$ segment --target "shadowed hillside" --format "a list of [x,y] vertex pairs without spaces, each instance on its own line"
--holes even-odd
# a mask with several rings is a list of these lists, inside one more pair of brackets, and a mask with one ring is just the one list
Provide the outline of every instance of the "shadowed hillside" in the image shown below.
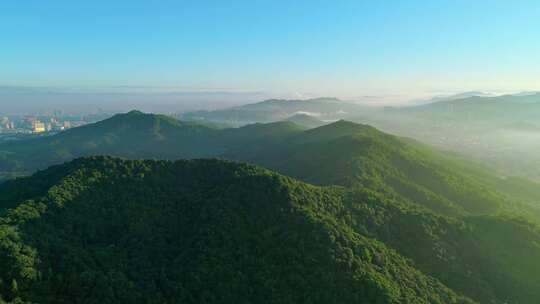
[[540,232],[536,226],[520,219],[502,216],[481,216],[454,218],[438,215],[389,192],[383,193],[365,188],[317,187],[302,183],[258,167],[215,160],[168,161],[130,161],[103,157],[76,160],[0,186],[0,269],[0,293],[4,299],[46,303],[82,301],[135,303],[180,301],[190,303],[235,303],[244,301],[263,303],[341,303],[346,302],[393,303],[473,303],[468,298],[484,303],[533,303],[540,299],[538,280],[540,268],[535,265],[540,256]]
[[322,185],[340,185],[350,187],[364,187],[382,192],[390,192],[440,213],[454,216],[495,214],[501,210],[505,210],[540,218],[540,191],[534,187],[535,183],[517,179],[510,183],[487,169],[456,157],[446,155],[414,141],[393,136],[382,132],[370,126],[340,121],[306,131],[292,122],[280,122],[265,124],[254,124],[239,128],[217,129],[190,123],[181,122],[164,116],[131,112],[98,123],[37,140],[22,141],[14,144],[0,146],[0,168],[7,172],[25,171],[30,172],[79,157],[104,154],[132,158],[153,158],[166,159],[219,157],[255,163],[307,182]]
[[[243,302],[272,303],[336,303],[366,301],[373,303],[472,303],[457,295],[434,278],[424,275],[404,258],[378,241],[355,231],[340,221],[330,210],[343,204],[339,190],[315,188],[255,167],[216,161],[183,161],[179,162],[125,161],[107,158],[94,158],[75,161],[43,174],[63,175],[53,186],[45,185],[31,193],[21,194],[21,204],[0,219],[0,267],[4,270],[1,275],[0,293],[4,299],[48,303],[82,301],[135,303],[180,301],[184,303],[234,303]],[[26,186],[36,181],[37,176],[24,181]]]

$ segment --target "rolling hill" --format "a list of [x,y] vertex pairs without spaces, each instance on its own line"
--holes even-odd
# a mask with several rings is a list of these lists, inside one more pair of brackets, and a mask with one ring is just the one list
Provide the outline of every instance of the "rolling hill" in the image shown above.
[[[540,256],[537,246],[540,242],[535,221],[540,220],[540,191],[535,183],[524,179],[502,178],[487,169],[456,156],[444,154],[415,141],[386,134],[370,126],[342,121],[307,130],[291,122],[254,124],[239,128],[221,129],[181,122],[163,116],[132,112],[44,139],[19,142],[17,146],[3,146],[4,154],[30,172],[79,157],[97,154],[108,154],[130,158],[158,158],[162,159],[216,157],[257,164],[319,187],[307,185],[252,166],[218,161],[130,161],[99,157],[82,159],[41,171],[29,178],[21,178],[0,184],[0,214],[4,228],[3,267],[11,267],[3,279],[2,295],[9,300],[19,296],[31,301],[42,298],[51,287],[59,294],[76,296],[74,289],[93,298],[146,302],[148,294],[159,295],[159,303],[177,296],[196,303],[205,278],[196,287],[185,282],[177,272],[157,274],[168,263],[174,263],[176,254],[145,252],[136,257],[124,256],[133,248],[125,247],[110,251],[100,244],[85,254],[81,252],[96,240],[119,231],[129,231],[147,216],[164,219],[160,209],[172,216],[177,212],[173,205],[204,201],[204,210],[197,209],[195,218],[216,212],[244,221],[247,211],[213,209],[217,201],[237,202],[248,198],[257,203],[268,195],[268,204],[288,198],[309,209],[308,214],[331,222],[370,248],[379,248],[389,260],[368,281],[377,281],[377,291],[361,297],[380,298],[381,303],[447,303],[472,300],[481,303],[533,303],[538,300],[540,270],[533,266]],[[178,227],[171,221],[166,220],[154,234],[159,240],[164,234],[172,237],[159,242],[141,232],[153,230],[146,224],[132,231],[137,235],[121,242],[122,246],[164,247],[179,233],[190,231],[187,226]],[[270,267],[270,272],[242,274],[227,285],[210,287],[208,301],[218,301],[225,289],[238,290],[244,282],[276,275],[273,271],[284,271],[274,256],[266,260],[271,264],[248,264],[256,269]],[[224,276],[233,269],[210,271],[211,260],[205,260],[189,269],[193,277]],[[49,261],[60,254],[50,244],[74,253],[60,264],[65,266],[45,276],[43,265],[52,269],[58,265],[51,262],[37,265],[35,261]],[[351,291],[347,298],[360,297],[355,289],[366,291],[365,282],[342,275],[336,290],[346,285]],[[265,229],[253,236],[226,230],[227,234],[215,244],[242,243],[244,239],[230,239],[230,233],[255,240],[269,232]],[[328,256],[289,256],[284,252],[276,255],[299,261],[325,261],[325,267],[334,267]],[[306,294],[300,290],[292,291],[275,282],[268,287],[291,294],[280,298],[295,302]],[[370,254],[350,271],[363,273],[379,261]],[[282,182],[257,186],[253,183],[267,175]],[[211,235],[230,224],[220,217],[213,230],[202,229]],[[307,244],[327,233],[313,227],[318,233],[300,242]],[[88,286],[116,286],[105,294],[99,289],[80,289]],[[111,265],[97,267],[111,258],[125,268],[117,269]],[[248,296],[248,302],[259,298],[267,289],[263,288]],[[75,274],[72,265],[78,269],[91,269],[83,279]],[[305,287],[331,284],[311,278]],[[284,198],[271,195],[274,186],[288,194]],[[73,202],[73,213],[62,211],[64,202]],[[153,257],[158,259],[157,265],[136,264]],[[130,220],[132,224],[108,226],[108,222],[121,223],[120,218]],[[297,225],[274,228],[280,231],[295,231]],[[245,256],[251,257],[262,248],[255,245]],[[147,271],[151,278],[142,283],[140,271]],[[264,209],[260,213],[272,217],[276,210]],[[203,233],[197,244],[206,244],[208,235]],[[58,151],[69,151],[61,159],[53,157]],[[75,221],[59,228],[51,223],[63,225],[64,218]],[[44,231],[59,238],[50,240],[39,232]],[[316,247],[316,252],[327,252],[331,247]],[[279,218],[279,225],[289,223],[290,218]],[[228,256],[221,256],[218,263],[227,264]],[[95,209],[85,209],[90,201],[96,203]],[[77,216],[87,214],[98,223]],[[223,252],[235,252],[236,248],[225,247]],[[131,291],[122,295],[117,286]],[[33,226],[35,216],[43,226]],[[40,272],[29,281],[25,276]],[[48,209],[51,202],[60,209]],[[417,291],[410,294],[409,283]],[[179,294],[178,285],[187,290]],[[18,291],[13,291],[13,277]],[[77,284],[67,284],[66,277]],[[254,225],[246,230],[258,231]],[[324,273],[338,270],[325,268]],[[330,294],[319,294],[325,300]],[[226,184],[233,179],[239,184]],[[313,275],[301,271],[303,277]],[[282,238],[270,242],[285,242]],[[114,272],[102,272],[112,267]],[[241,268],[246,264],[232,264]]]
[[507,95],[491,97],[477,96],[472,96],[464,98],[451,99],[403,109],[417,115],[422,115],[429,116],[435,119],[441,117],[457,121],[488,121],[492,123],[502,122],[506,123],[519,121],[524,122],[532,121],[537,123],[537,118],[540,113],[540,93],[527,95]]
[[278,122],[266,124],[254,124],[239,128],[215,129],[193,123],[185,123],[163,116],[131,112],[122,114],[101,122],[38,140],[22,141],[14,145],[0,146],[0,167],[4,172],[11,173],[18,171],[32,172],[79,157],[94,155],[111,155],[134,159],[147,158],[167,159],[217,157],[254,163],[313,184],[324,185],[339,185],[347,187],[362,187],[395,194],[437,212],[452,216],[493,214],[505,210],[540,218],[540,190],[536,190],[533,182],[517,179],[511,185],[503,178],[486,169],[459,158],[441,153],[416,142],[384,133],[370,126],[341,121],[308,130],[290,122]]
[[524,181],[508,187],[499,187],[506,182],[489,170],[470,162],[435,151],[419,143],[387,134],[367,125],[362,125],[344,121],[339,121],[328,125],[306,131],[283,140],[250,147],[245,145],[239,149],[231,149],[225,154],[226,158],[255,163],[313,184],[368,188],[385,193],[392,193],[439,213],[453,216],[494,214],[502,210],[523,212],[539,219],[540,192],[532,190],[525,196],[514,200],[517,184],[529,189],[533,188]]
[[[413,138],[445,150],[456,152],[467,156],[499,171],[500,174],[522,176],[540,181],[540,158],[536,152],[540,147],[540,125],[537,118],[540,114],[540,94],[536,92],[499,96],[480,92],[466,92],[460,94],[435,98],[428,102],[424,101],[419,105],[396,107],[386,107],[366,106],[350,102],[341,101],[334,98],[324,98],[308,100],[269,100],[248,105],[220,110],[185,113],[179,116],[182,120],[227,123],[237,126],[258,122],[265,123],[286,120],[297,115],[310,115],[324,121],[335,121],[341,119],[368,124],[391,134]],[[315,123],[303,123],[301,117],[297,117],[297,123],[310,128],[324,125]]]
[[355,113],[362,112],[372,112],[371,108],[354,103],[340,100],[335,98],[316,98],[314,99],[293,100],[275,99],[267,100],[260,102],[221,110],[192,112],[182,114],[180,119],[191,121],[206,121],[231,124],[239,126],[254,123],[265,123],[285,120],[295,115],[308,115],[315,116],[325,120],[335,120],[345,118]]
[[[459,296],[435,279],[418,271],[404,258],[378,241],[356,232],[323,209],[340,203],[340,191],[309,186],[255,167],[209,160],[170,162],[128,161],[106,158],[79,159],[41,174],[53,174],[57,181],[51,186],[42,187],[32,194],[21,194],[21,203],[0,219],[0,262],[1,274],[0,293],[6,301],[26,301],[43,303],[80,302],[162,303],[172,301],[186,303],[235,303],[242,302],[275,303],[307,302],[318,303],[336,303],[366,301],[373,303],[473,303]],[[41,184],[40,175],[23,181],[26,186],[33,183]]]
[[82,158],[39,172],[31,177],[14,180],[0,185],[0,294],[5,301],[50,303],[77,302],[158,303],[180,301],[184,303],[231,303],[246,302],[269,303],[339,303],[348,302],[393,303],[536,303],[540,298],[538,282],[540,271],[536,262],[540,256],[540,234],[537,227],[516,218],[500,216],[469,216],[454,218],[439,215],[399,197],[365,188],[319,187],[309,185],[255,166],[216,160],[152,161],[123,160],[107,157]]
[[292,116],[285,119],[285,121],[287,121],[295,123],[295,124],[309,128],[313,128],[322,126],[326,124],[328,124],[323,121],[322,121],[311,115],[305,114],[296,114]]
[[186,123],[161,115],[145,114],[138,111],[133,111],[125,114],[120,114],[100,122],[73,129],[48,137],[0,145],[0,171],[17,171],[31,172],[37,169],[43,169],[51,165],[61,163],[78,157],[101,154],[138,158],[163,158],[170,159],[209,156],[220,152],[220,147],[214,136],[215,130],[208,127],[190,123]]
[[458,153],[464,155],[496,170],[502,175],[512,175],[524,177],[540,181],[540,158],[536,152],[540,147],[540,126],[538,119],[540,112],[540,94],[536,93],[495,96],[472,96],[439,100],[435,102],[415,106],[401,107],[387,107],[379,111],[367,114],[360,113],[356,116],[346,118],[349,120],[367,123],[391,134],[413,138],[441,149]]

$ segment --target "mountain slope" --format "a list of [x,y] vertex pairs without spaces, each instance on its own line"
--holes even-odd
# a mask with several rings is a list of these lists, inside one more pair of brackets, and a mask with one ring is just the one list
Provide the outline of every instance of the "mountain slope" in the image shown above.
[[[466,163],[446,157],[428,148],[416,143],[383,133],[369,126],[356,124],[344,121],[341,121],[318,128],[309,130],[287,140],[266,145],[229,151],[227,157],[233,159],[252,162],[305,181],[321,185],[340,185],[350,187],[362,187],[382,192],[390,192],[443,214],[454,216],[470,214],[490,214],[498,212],[502,208],[513,208],[509,198],[491,187],[494,181],[499,179],[486,170],[477,172],[460,168],[460,163],[463,168],[467,167]],[[491,185],[486,181],[489,176]]]
[[[40,174],[60,176],[53,186],[47,185],[33,193],[21,193],[19,205],[0,218],[0,293],[6,301],[15,299],[44,303],[83,302],[160,303],[166,302],[199,303],[231,303],[246,302],[269,303],[341,303],[350,302],[389,303],[472,303],[446,287],[437,280],[418,271],[404,258],[381,243],[345,224],[333,211],[343,205],[343,189],[313,187],[255,167],[211,160],[167,162],[161,161],[125,161],[108,158],[88,158],[49,169]],[[40,176],[12,182],[26,185],[36,183]]]
[[538,120],[540,116],[540,93],[528,93],[527,94],[507,95],[489,97],[483,96],[474,96],[446,99],[416,106],[400,107],[388,107],[378,112],[367,115],[359,114],[355,117],[347,117],[348,120],[367,123],[389,133],[416,139],[445,150],[459,153],[498,170],[500,175],[520,176],[540,180],[540,154],[536,153],[540,148],[540,124]]
[[326,123],[320,120],[313,116],[306,114],[296,114],[294,115],[289,117],[285,119],[285,121],[289,121],[301,126],[303,126],[309,128],[314,128],[322,126],[326,124]]
[[83,156],[107,154],[129,158],[156,158],[165,159],[219,157],[255,163],[308,182],[323,185],[340,185],[350,187],[364,187],[382,192],[390,192],[440,213],[453,216],[472,214],[494,214],[504,209],[531,214],[540,219],[540,191],[535,190],[534,184],[525,180],[513,179],[511,184],[487,170],[463,160],[446,156],[419,143],[383,133],[372,127],[344,121],[340,121],[306,131],[292,122],[280,122],[265,124],[254,124],[239,128],[214,129],[190,123],[185,123],[163,116],[131,112],[94,124],[38,140],[22,141],[16,144],[0,146],[0,171],[22,171],[30,172]]
[[494,97],[488,97],[474,96],[465,98],[441,101],[419,106],[409,108],[404,110],[417,114],[430,115],[436,120],[436,117],[450,119],[458,121],[488,121],[492,123],[500,122],[504,122],[508,123],[518,121],[526,122],[529,121],[535,121],[540,111],[540,94],[533,94],[531,95],[518,96],[512,95],[506,95]]
[[11,143],[0,144],[0,175],[11,175],[21,173],[28,173],[80,157],[96,155],[109,155],[130,158],[154,158],[165,159],[196,158],[222,155],[231,147],[247,145],[255,145],[260,142],[283,138],[301,132],[303,128],[290,122],[278,122],[270,124],[253,124],[240,128],[218,129],[196,123],[182,122],[166,116],[142,113],[137,111],[133,111],[125,114],[120,114],[100,122],[69,130],[53,136]]
[[209,155],[219,153],[219,145],[215,143],[215,130],[195,124],[183,123],[168,117],[160,115],[144,114],[136,110],[128,113],[118,115],[100,122],[73,129],[48,137],[0,145],[0,171],[13,171],[18,169],[24,171],[31,171],[43,168],[79,157],[100,154],[104,154],[136,158],[186,158]]
[[534,209],[540,200],[540,192],[534,190],[534,186],[518,180],[509,186],[500,186],[508,183],[485,169],[470,170],[474,167],[466,161],[445,156],[419,143],[385,134],[370,126],[341,121],[305,131],[294,123],[280,122],[265,124],[254,124],[239,128],[215,129],[191,123],[185,123],[163,116],[131,112],[98,123],[37,140],[22,141],[14,144],[0,146],[0,171],[8,172],[19,171],[31,172],[78,157],[105,154],[130,158],[154,158],[167,159],[213,157],[220,157],[256,163],[311,183],[326,185],[360,186],[381,191],[393,191],[412,201],[448,215],[471,214],[487,214],[497,212],[501,206],[509,207],[508,196],[517,197],[516,201],[522,200],[521,189],[527,189],[527,203]]
[[[466,161],[447,157],[416,142],[389,135],[369,126],[342,121],[306,131],[289,122],[250,125],[242,128],[218,130],[182,123],[157,116],[141,114],[134,112],[94,125],[49,139],[48,145],[32,151],[41,158],[40,165],[52,161],[45,150],[53,146],[75,149],[88,139],[99,139],[116,134],[115,139],[130,141],[118,146],[116,152],[128,157],[144,157],[149,154],[159,158],[165,155],[187,155],[185,151],[194,151],[203,157],[206,152],[232,159],[256,163],[308,182],[323,185],[340,185],[358,191],[367,191],[377,196],[379,201],[393,201],[389,206],[415,206],[435,213],[453,217],[466,227],[480,225],[469,220],[471,215],[491,215],[503,212],[515,212],[537,218],[540,214],[536,200],[538,193],[533,184],[513,179],[511,184],[482,168],[476,168]],[[350,226],[380,240],[414,262],[421,271],[435,277],[455,290],[483,302],[487,299],[501,299],[509,295],[517,299],[516,290],[523,295],[536,287],[524,289],[515,286],[527,286],[528,282],[521,279],[529,267],[510,267],[521,263],[508,258],[519,254],[511,255],[494,246],[498,243],[484,233],[475,237],[486,240],[486,246],[501,254],[489,260],[481,246],[471,246],[478,243],[471,235],[452,224],[442,224],[437,220],[423,221],[424,215],[417,221],[423,225],[412,232],[407,227],[415,227],[416,220],[403,226],[401,218],[411,218],[411,214],[401,212],[385,221],[379,221],[375,232],[372,225],[356,217],[355,223],[365,223],[360,226],[352,222]],[[0,186],[0,203],[7,207],[14,207],[21,201],[37,196],[42,190],[54,186],[62,177],[62,170],[52,168],[44,172],[39,172],[34,179],[25,179],[8,182]],[[406,243],[397,240],[419,239],[423,245],[412,248]],[[515,222],[493,220],[511,231]],[[476,248],[471,256],[460,254],[461,248]],[[124,129],[136,134],[136,140],[121,135]],[[98,145],[94,153],[107,153],[107,145]],[[385,226],[400,227],[389,235]],[[207,143],[215,149],[211,151],[198,143]],[[433,234],[432,227],[442,227],[439,233]],[[187,136],[193,136],[193,140],[176,140]],[[505,285],[513,287],[499,295]],[[474,273],[473,277],[461,277],[465,273]],[[524,277],[534,278],[536,271]],[[509,279],[507,273],[515,275],[515,279]],[[441,254],[438,248],[452,254]],[[491,277],[504,279],[491,282]],[[506,269],[495,273],[490,269]],[[456,264],[462,266],[455,268],[449,267]],[[382,214],[389,213],[388,206]],[[523,237],[524,242],[533,238]],[[454,231],[447,235],[444,231]],[[528,206],[521,201],[527,200]]]
[[210,111],[201,111],[182,114],[182,120],[197,121],[208,121],[222,123],[228,123],[236,125],[243,125],[257,122],[262,123],[274,122],[284,120],[295,115],[316,115],[322,119],[329,120],[335,120],[345,118],[353,113],[366,112],[370,112],[373,110],[368,107],[334,98],[314,98],[316,99],[294,100],[273,99],[237,107],[220,110]]
[[321,188],[298,182],[257,167],[214,160],[176,161],[130,161],[99,157],[78,160],[40,172],[32,177],[13,181],[0,187],[0,208],[5,208],[0,219],[0,266],[2,283],[0,293],[6,299],[20,298],[42,303],[89,299],[93,302],[166,302],[175,299],[184,302],[294,302],[335,303],[363,301],[370,303],[468,303],[460,294],[483,303],[536,303],[540,298],[540,270],[536,262],[540,257],[540,233],[537,227],[521,220],[507,217],[479,216],[454,219],[438,215],[396,196],[367,189]]

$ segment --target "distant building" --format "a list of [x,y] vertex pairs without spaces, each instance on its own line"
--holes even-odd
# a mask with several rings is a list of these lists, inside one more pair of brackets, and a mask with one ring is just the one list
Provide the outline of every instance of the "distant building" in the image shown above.
[[32,132],[37,133],[41,133],[47,131],[45,123],[42,122],[38,120],[34,120],[33,122],[32,120]]
[[7,130],[11,130],[15,129],[15,127],[14,123],[10,121],[8,117],[4,117],[0,118],[0,129]]

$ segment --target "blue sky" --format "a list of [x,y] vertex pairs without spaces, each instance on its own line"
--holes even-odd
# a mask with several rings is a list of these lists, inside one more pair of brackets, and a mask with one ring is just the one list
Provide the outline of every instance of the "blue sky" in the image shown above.
[[245,91],[286,92],[309,96],[326,95],[349,97],[378,94],[389,95],[453,92],[471,90],[514,91],[540,89],[540,1],[466,1],[460,0],[432,1],[315,1],[132,1],[48,1],[2,0],[0,4],[0,86],[103,87],[126,86]]

